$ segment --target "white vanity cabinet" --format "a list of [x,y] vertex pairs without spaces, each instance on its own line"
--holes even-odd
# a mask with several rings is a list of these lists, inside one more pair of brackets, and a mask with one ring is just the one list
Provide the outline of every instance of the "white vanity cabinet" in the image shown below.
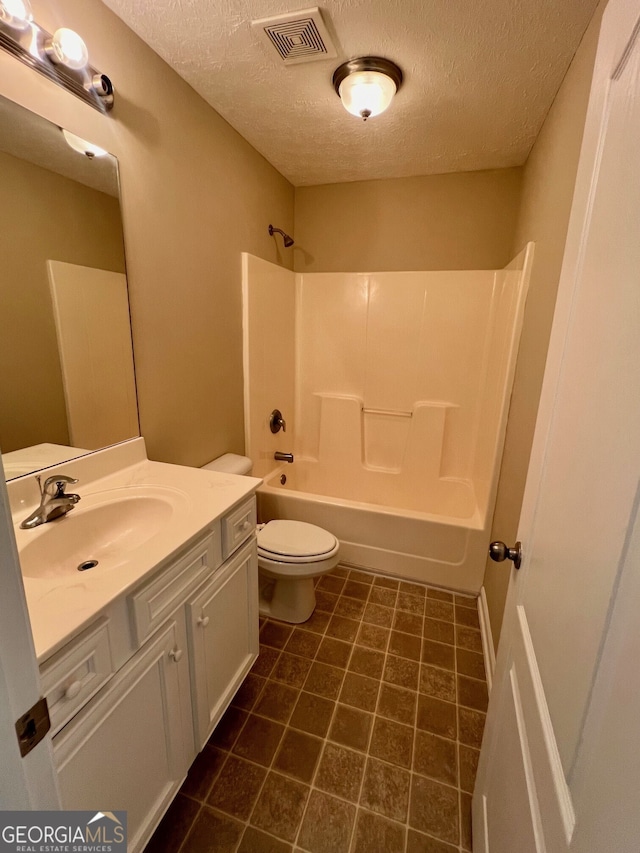
[[53,740],[63,808],[95,810],[127,810],[129,850],[138,850],[147,838],[149,822],[163,813],[188,769],[190,758],[185,753],[185,729],[192,721],[184,718],[181,697],[189,689],[187,660],[184,645],[184,627],[172,619],[128,662],[94,698]]
[[[175,559],[149,576],[40,667],[49,702],[54,704],[58,731],[53,740],[63,809],[127,810],[129,850],[136,853],[143,848],[183,780],[195,756],[207,740],[258,655],[258,591],[255,528],[255,497],[236,505]],[[126,626],[130,651],[127,656],[109,655],[108,649],[127,645],[114,642],[115,626]]]

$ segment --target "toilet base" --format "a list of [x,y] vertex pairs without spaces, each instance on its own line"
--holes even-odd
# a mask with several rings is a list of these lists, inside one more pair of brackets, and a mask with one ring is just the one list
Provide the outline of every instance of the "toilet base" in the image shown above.
[[311,616],[316,606],[316,602],[313,578],[277,579],[268,578],[260,575],[260,585],[259,614],[294,624],[299,624],[308,620]]

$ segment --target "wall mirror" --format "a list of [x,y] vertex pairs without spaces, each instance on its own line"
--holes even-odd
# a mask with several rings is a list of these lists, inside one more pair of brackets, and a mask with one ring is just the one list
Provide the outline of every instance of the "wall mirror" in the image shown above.
[[0,451],[8,480],[139,435],[117,164],[116,158],[99,150],[87,153],[83,141],[7,99],[0,97],[0,249],[3,267],[0,279]]

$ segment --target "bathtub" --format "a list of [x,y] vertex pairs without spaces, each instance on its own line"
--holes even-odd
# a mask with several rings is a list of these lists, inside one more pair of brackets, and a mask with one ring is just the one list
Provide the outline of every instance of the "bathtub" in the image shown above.
[[[441,481],[438,494],[423,495],[408,492],[404,497],[391,487],[393,480],[383,472],[370,472],[366,482],[358,478],[343,479],[329,474],[316,461],[303,459],[280,467],[267,475],[258,491],[258,516],[263,522],[278,518],[304,521],[321,526],[332,532],[341,542],[341,563],[472,594],[478,594],[482,585],[489,535],[485,509],[477,503],[472,482],[459,480]],[[394,506],[384,505],[384,494],[392,494]]]
[[[254,474],[264,480],[257,497],[261,521],[281,518],[312,522],[334,533],[341,542],[341,560],[347,564],[477,595],[483,580],[519,338],[533,254],[531,243],[505,269],[339,273],[293,273],[260,259],[243,256],[243,310],[246,455],[254,461]],[[287,420],[287,436],[269,429],[269,416],[276,404]],[[293,452],[296,462],[274,470],[274,452]]]

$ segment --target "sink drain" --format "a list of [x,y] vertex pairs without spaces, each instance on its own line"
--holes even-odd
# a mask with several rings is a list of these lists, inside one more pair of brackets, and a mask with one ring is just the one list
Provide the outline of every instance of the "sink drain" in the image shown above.
[[94,559],[90,559],[92,560],[87,560],[80,563],[77,568],[78,571],[85,571],[93,568],[97,566],[99,561]]

